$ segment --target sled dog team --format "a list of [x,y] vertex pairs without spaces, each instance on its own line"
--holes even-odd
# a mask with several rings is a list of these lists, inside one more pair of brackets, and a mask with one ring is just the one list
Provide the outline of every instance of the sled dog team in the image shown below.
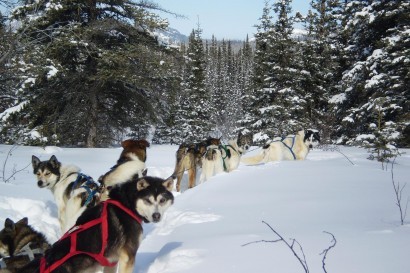
[[175,202],[172,192],[176,178],[175,189],[180,192],[183,173],[188,172],[188,188],[195,187],[197,172],[201,168],[200,183],[221,172],[230,172],[238,167],[240,162],[251,165],[282,160],[304,160],[310,149],[319,143],[320,137],[316,130],[308,129],[280,139],[276,139],[262,147],[261,153],[253,157],[242,158],[252,145],[252,135],[239,133],[238,137],[229,141],[227,145],[222,145],[220,139],[210,138],[202,142],[190,144],[183,143],[177,148],[175,169],[172,175],[165,179],[147,176],[147,170],[145,164],[147,156],[146,149],[150,144],[145,140],[126,140],[122,142],[123,150],[116,164],[95,182],[92,178],[80,172],[79,167],[72,165],[64,165],[53,155],[49,160],[43,161],[33,155],[32,160],[33,171],[37,178],[37,183],[40,188],[48,188],[53,194],[58,210],[58,218],[63,235],[58,241],[50,245],[42,234],[29,226],[27,217],[15,222],[7,218],[0,233],[0,273],[65,272],[94,272],[103,270],[104,273],[122,273],[132,273],[134,266],[136,253],[142,239],[142,222],[160,222],[165,212]]

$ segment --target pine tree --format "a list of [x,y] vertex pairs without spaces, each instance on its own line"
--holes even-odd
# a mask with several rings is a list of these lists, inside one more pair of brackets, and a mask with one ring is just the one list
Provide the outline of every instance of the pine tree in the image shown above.
[[[155,106],[151,102],[161,95],[159,81],[163,81],[160,62],[165,50],[160,46],[150,31],[167,26],[164,22],[148,10],[159,8],[150,2],[110,1],[72,1],[64,0],[57,3],[53,1],[29,2],[14,11],[13,18],[22,22],[21,30],[27,31],[26,42],[28,46],[18,60],[18,64],[24,64],[23,82],[30,80],[29,84],[25,83],[21,88],[21,94],[17,103],[26,102],[24,109],[15,114],[14,120],[20,120],[24,117],[27,122],[21,129],[17,129],[15,134],[28,138],[26,143],[36,144],[34,141],[64,145],[84,145],[88,147],[105,146],[113,142],[127,131],[138,137],[146,136],[149,123],[158,119],[153,110]],[[7,126],[11,128],[19,125],[9,118]],[[31,138],[33,131],[42,138]],[[27,23],[28,16],[34,19]]]
[[[352,143],[365,141],[370,144],[374,139],[375,129],[386,128],[390,131],[389,141],[393,144],[409,145],[409,139],[406,134],[409,130],[409,94],[408,90],[409,82],[409,35],[408,16],[410,7],[402,1],[380,1],[364,2],[352,1],[347,4],[345,13],[346,31],[345,35],[349,38],[345,56],[347,69],[344,73],[342,83],[345,91],[340,96],[339,104],[337,105],[340,117],[339,122],[338,132],[342,140],[347,143]],[[375,126],[379,115],[383,116],[381,126]]]
[[[297,75],[297,69],[295,57],[296,48],[296,44],[291,35],[293,31],[293,20],[290,15],[291,11],[290,0],[281,0],[274,3],[272,7],[266,2],[256,38],[255,64],[254,71],[254,98],[253,107],[255,110],[253,120],[252,129],[257,135],[257,141],[262,142],[270,137],[292,133],[302,125],[298,117],[298,113],[302,108],[303,100],[298,93],[298,85],[300,85]],[[273,10],[277,16],[277,20],[272,24],[270,13]]]
[[331,96],[340,93],[339,83],[341,78],[340,59],[340,54],[342,46],[340,37],[341,33],[340,15],[341,11],[341,6],[338,0],[313,0],[311,3],[312,8],[309,12],[305,21],[307,30],[306,39],[301,42],[302,48],[301,60],[303,61],[302,72],[301,92],[306,102],[304,111],[306,118],[306,124],[311,124],[312,127],[320,130],[324,139],[330,139],[335,121],[334,114],[331,110],[329,103]]
[[186,142],[197,142],[207,138],[211,131],[209,103],[210,97],[205,85],[205,59],[203,42],[201,36],[202,31],[198,25],[198,28],[193,30],[190,34],[186,57],[186,63],[183,80],[182,81],[182,89],[180,93],[180,106],[177,115],[178,119],[175,125],[177,132],[179,138]]

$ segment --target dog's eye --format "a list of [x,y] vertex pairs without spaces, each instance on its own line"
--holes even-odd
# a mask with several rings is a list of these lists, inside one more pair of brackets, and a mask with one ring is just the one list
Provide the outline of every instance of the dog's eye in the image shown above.
[[50,176],[51,174],[52,173],[49,172],[45,173],[45,176]]
[[144,199],[144,201],[147,205],[151,205],[153,203],[148,199]]
[[166,199],[165,198],[161,198],[159,201],[160,204],[164,204],[166,201]]

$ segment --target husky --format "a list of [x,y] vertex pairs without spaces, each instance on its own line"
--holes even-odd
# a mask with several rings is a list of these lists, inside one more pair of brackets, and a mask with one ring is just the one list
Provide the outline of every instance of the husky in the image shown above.
[[46,251],[44,257],[33,261],[21,269],[19,273],[50,272],[95,272],[103,270],[107,272],[116,272],[118,262],[119,273],[132,273],[134,268],[135,256],[141,242],[143,233],[142,222],[152,222],[156,223],[162,220],[165,212],[174,203],[174,198],[172,194],[173,182],[172,178],[165,179],[148,176],[115,185],[109,192],[109,199],[100,203],[96,207],[88,208],[77,220],[76,225]]
[[187,171],[188,173],[188,188],[193,188],[196,184],[196,177],[198,169],[202,167],[202,158],[205,153],[208,146],[213,145],[220,145],[220,139],[216,138],[208,138],[207,140],[194,144],[190,144],[182,143],[179,147],[176,153],[176,163],[174,171],[172,176],[177,179],[176,185],[176,189],[179,193],[181,189],[181,183],[184,172]]
[[246,153],[252,145],[253,141],[251,134],[244,134],[240,131],[237,138],[229,140],[227,145],[210,146],[205,155],[203,161],[203,166],[200,178],[201,183],[207,180],[212,176],[219,173],[224,172],[230,172],[238,168],[242,155]]
[[103,185],[104,189],[102,200],[105,200],[108,195],[108,191],[112,186],[116,184],[125,182],[136,178],[145,176],[147,172],[145,163],[147,158],[146,148],[150,146],[149,142],[143,139],[139,140],[128,139],[122,142],[121,145],[123,149],[118,160],[116,165],[112,167],[110,171],[109,171],[99,178],[99,182]]
[[9,272],[13,273],[36,258],[41,257],[50,246],[50,245],[43,234],[33,229],[28,223],[28,218],[25,217],[20,220],[15,222],[8,218],[5,220],[4,229],[0,231],[0,257],[2,258],[0,261],[0,272]]
[[215,145],[210,145],[212,146],[209,146],[203,158],[202,168],[200,177],[199,182],[202,183],[209,179],[210,177],[215,175],[224,171],[223,164],[222,152],[220,147]]
[[250,165],[261,163],[265,163],[270,161],[293,160],[305,160],[311,148],[315,147],[319,144],[320,140],[319,132],[315,129],[299,130],[296,135],[289,135],[284,138],[280,139],[276,139],[269,143],[263,146],[262,152],[258,155],[250,157],[244,158],[242,160],[243,163]]
[[42,161],[37,157],[33,155],[32,160],[33,173],[36,175],[38,187],[43,188],[48,188],[53,194],[58,210],[58,218],[62,232],[66,232],[75,222],[79,215],[88,207],[94,206],[100,199],[100,186],[91,177],[81,173],[79,167],[72,165],[62,165],[57,159],[55,155],[52,155],[50,159],[46,161]]

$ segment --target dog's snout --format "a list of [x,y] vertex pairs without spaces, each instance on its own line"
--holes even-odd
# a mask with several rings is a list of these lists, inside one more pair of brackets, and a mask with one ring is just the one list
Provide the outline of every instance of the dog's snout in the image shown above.
[[152,214],[153,222],[155,222],[155,223],[160,221],[161,219],[161,214],[157,212],[156,212]]
[[40,180],[37,182],[38,187],[43,187],[44,182]]
[[313,148],[313,145],[311,144],[310,143],[309,148]]

